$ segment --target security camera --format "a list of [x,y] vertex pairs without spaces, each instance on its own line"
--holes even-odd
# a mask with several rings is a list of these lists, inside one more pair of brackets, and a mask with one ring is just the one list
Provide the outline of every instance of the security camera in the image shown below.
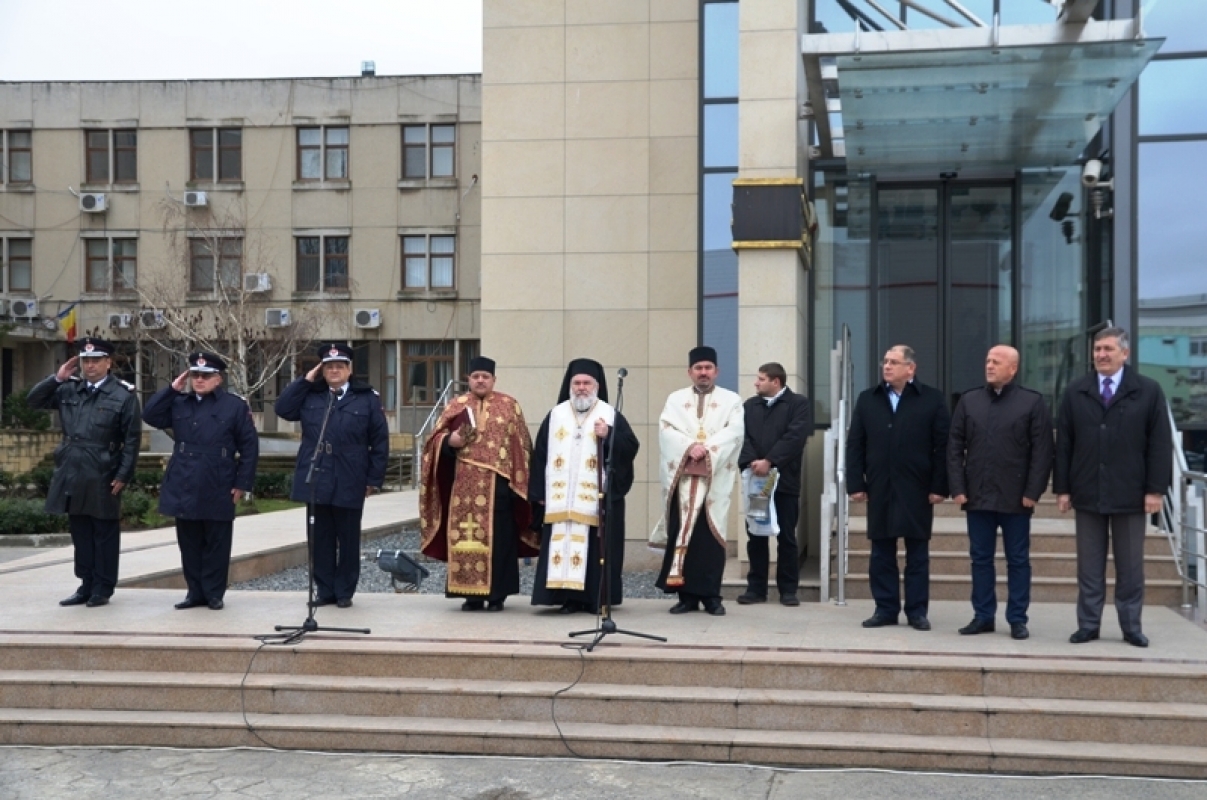
[[1088,188],[1092,188],[1098,185],[1103,171],[1103,164],[1101,160],[1097,159],[1089,159],[1083,167],[1082,180],[1082,185]]

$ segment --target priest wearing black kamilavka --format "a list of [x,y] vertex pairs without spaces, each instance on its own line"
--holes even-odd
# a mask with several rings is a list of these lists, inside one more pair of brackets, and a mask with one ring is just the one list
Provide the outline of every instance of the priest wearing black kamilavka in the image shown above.
[[[591,359],[574,359],[567,367],[556,406],[547,414],[534,441],[528,495],[533,507],[533,527],[541,533],[540,550],[532,597],[532,605],[560,606],[560,613],[597,612],[604,606],[620,605],[623,597],[622,577],[625,541],[625,496],[634,482],[633,463],[640,445],[627,420],[608,401],[607,384],[602,365]],[[601,520],[605,542],[601,548],[600,535]],[[612,469],[609,480],[607,469],[609,457]]]

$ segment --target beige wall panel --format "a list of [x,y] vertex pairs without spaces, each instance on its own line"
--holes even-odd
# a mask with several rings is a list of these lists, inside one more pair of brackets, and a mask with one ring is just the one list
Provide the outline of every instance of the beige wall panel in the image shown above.
[[565,28],[565,80],[572,82],[627,81],[643,81],[649,78],[650,56],[649,24],[639,23],[569,27]]
[[740,94],[743,104],[748,100],[786,98],[795,101],[798,92],[796,71],[792,68],[800,58],[800,40],[793,30],[742,32],[740,39],[739,73],[740,77]]
[[650,146],[648,138],[633,139],[596,139],[567,141],[565,149],[565,194],[570,196],[581,195],[647,195],[650,190],[649,170],[650,160]]
[[697,256],[695,251],[651,253],[649,257],[649,284],[648,288],[650,309],[690,309],[695,312],[698,300],[697,293],[698,275]]
[[[634,462],[634,471],[635,483],[646,489],[646,483],[651,479],[649,467],[649,459],[645,458],[645,451],[650,448],[657,449],[656,436],[657,424],[634,424],[630,416],[627,396],[629,388],[626,384],[626,396],[624,413],[640,443],[639,455]],[[609,389],[611,393],[615,394],[615,379],[609,376]],[[654,484],[654,490],[657,492],[658,474],[654,473],[652,477]],[[644,507],[644,496],[640,507]]]
[[649,98],[649,135],[656,137],[693,137],[697,136],[699,111],[698,84],[696,80],[668,80],[650,82],[648,86]]
[[401,227],[433,227],[450,228],[456,225],[458,202],[460,195],[455,186],[429,190],[417,189],[393,189],[393,196],[396,196],[397,222]]
[[281,120],[281,110],[291,108],[292,82],[287,80],[277,81],[255,81],[218,80],[189,82],[186,95],[185,110],[186,119],[208,124],[215,124],[227,120],[234,122],[245,120],[244,124],[260,126],[292,124],[291,120]]
[[[650,422],[648,398],[646,393],[647,371],[643,366],[636,366],[632,362],[625,364],[604,364],[609,386],[610,399],[615,404],[617,385],[617,370],[622,366],[628,369],[629,373],[625,380],[624,407],[623,412],[637,434],[644,448],[648,431],[643,434],[642,429]],[[640,472],[644,471],[644,467],[637,467]]]
[[650,80],[678,79],[695,79],[698,75],[699,53],[699,25],[694,21],[685,21],[654,24],[650,25]]
[[397,338],[404,340],[440,340],[446,338],[478,338],[478,323],[475,309],[471,304],[462,302],[433,304],[425,301],[398,302],[391,313]]
[[565,23],[565,0],[483,0],[483,27],[487,29],[550,25],[561,25]]
[[565,81],[565,63],[566,33],[563,27],[530,27],[523,28],[487,29],[483,31],[483,66],[484,84],[521,84]]
[[699,13],[699,0],[654,0],[650,6],[650,22],[680,21],[693,21],[698,19]]
[[[457,249],[455,269],[455,282],[459,298],[464,299],[480,300],[481,294],[481,228],[477,226],[463,226],[457,229]],[[399,264],[399,279],[401,282],[401,251],[395,261]],[[396,247],[400,247],[400,242],[396,241]]]
[[[566,90],[563,84],[557,83],[539,84],[498,84],[485,87],[482,92],[483,116],[486,122],[485,128],[492,141],[510,140],[560,139],[565,136],[566,122]],[[483,171],[482,176],[484,189],[491,176]]]
[[393,186],[388,187],[373,187],[367,188],[359,187],[352,193],[351,204],[354,223],[357,227],[381,228],[394,228],[400,218],[400,190]]
[[650,136],[651,104],[650,84],[643,82],[616,82],[612,83],[586,83],[565,85],[565,137],[571,139],[621,138]]
[[804,0],[742,0],[739,6],[740,11],[739,26],[742,31],[757,30],[780,30],[787,29],[796,30],[799,20],[807,19],[805,11]]
[[564,363],[563,333],[564,315],[561,310],[543,311],[498,311],[485,308],[481,312],[484,354],[496,353],[495,357],[510,366],[533,367],[547,367]]
[[140,130],[137,143],[138,179],[141,187],[154,187],[155,191],[143,192],[146,197],[143,201],[151,207],[158,205],[158,201],[165,197],[162,188],[167,187],[168,194],[175,200],[183,200],[184,187],[189,177],[189,147],[187,130],[180,128],[168,129]]
[[357,189],[386,186],[395,188],[401,175],[401,129],[395,124],[369,126],[353,126],[350,131],[349,177]]
[[333,80],[319,82],[299,81],[294,84],[290,107],[293,123],[308,121],[339,124],[351,120],[353,99],[353,83],[349,80]]
[[748,378],[753,376],[753,371],[758,365],[771,361],[777,361],[789,367],[797,363],[801,327],[795,307],[790,305],[781,305],[776,307],[756,308],[743,307],[740,316],[739,341],[739,360],[744,365],[750,365]]
[[0,192],[0,231],[11,231],[18,230],[33,231],[36,226],[38,201],[34,193]]
[[564,201],[560,198],[512,198],[502,199],[482,198],[483,214],[482,237],[484,254],[533,253],[563,253]]
[[568,354],[591,353],[591,357],[605,364],[621,364],[640,363],[645,352],[648,334],[648,312],[641,310],[594,309],[567,312],[565,318],[564,341],[564,352]]
[[767,177],[766,171],[778,171],[776,174],[794,176],[798,173],[796,159],[798,143],[797,127],[801,124],[797,118],[797,105],[794,99],[744,101],[739,106],[740,141],[739,146],[739,156],[743,177]]
[[[603,254],[568,254],[565,259],[565,281],[564,306],[567,310],[590,309],[645,309],[647,305],[648,257],[645,253],[607,253]],[[572,314],[567,324],[577,324]]]
[[133,82],[103,82],[88,86],[80,96],[79,119],[89,125],[98,124],[107,126],[114,123],[130,123],[139,120],[140,94],[141,84]]
[[489,197],[545,197],[561,195],[564,189],[566,162],[566,144],[562,141],[503,141],[483,143],[483,174],[487,177],[483,187],[483,195]]
[[564,256],[560,253],[547,255],[482,255],[482,295],[488,299],[491,310],[514,310],[535,309],[560,310],[563,306],[565,289]]
[[649,316],[648,364],[672,364],[679,358],[686,360],[686,352],[690,350],[696,340],[696,331],[697,315],[695,309],[681,309],[677,310],[650,310]]
[[648,371],[649,376],[647,397],[649,420],[651,424],[656,422],[660,416],[667,398],[671,392],[691,385],[689,377],[687,364],[689,351],[695,343],[694,336],[692,342],[683,348],[677,363],[650,367]]
[[140,84],[138,115],[140,128],[169,127],[181,127],[187,125],[187,116],[188,96],[191,84],[179,81],[145,82]]
[[5,83],[0,83],[0,128],[22,128],[29,127],[34,119],[33,93],[35,85],[28,83],[13,84]]
[[697,137],[650,138],[649,182],[651,194],[685,194],[698,192],[698,166]]
[[[497,368],[496,381],[496,389],[512,396],[519,402],[532,436],[535,437],[543,419],[556,402],[564,373],[565,365],[539,368],[507,366],[500,362]],[[488,350],[483,353],[488,357],[495,358],[496,354],[492,351]]]
[[798,296],[798,287],[807,277],[795,251],[781,250],[742,250],[739,257],[739,294],[742,308],[785,305],[794,302]]
[[378,304],[391,300],[400,287],[400,270],[397,252],[397,239],[388,228],[355,228],[350,245],[350,278],[353,283],[353,295],[365,301],[371,300]]
[[697,244],[697,195],[665,195],[657,197],[657,201],[651,204],[649,220],[650,232],[650,250],[655,251],[695,251]]
[[34,293],[40,297],[50,293],[55,299],[70,301],[79,297],[83,289],[84,246],[77,230],[38,230],[34,238],[33,251],[33,281]]
[[354,119],[359,122],[371,113],[375,119],[379,115],[393,120],[418,118],[427,121],[440,115],[456,115],[469,82],[438,77],[417,76],[397,79],[397,92],[357,92],[354,97]]
[[293,207],[292,224],[293,228],[312,229],[345,228],[352,225],[351,213],[352,209],[351,190],[305,190],[293,192]]
[[567,253],[642,252],[650,249],[649,229],[651,213],[649,198],[644,196],[570,197],[565,199],[566,232],[564,248]]
[[[641,542],[647,540],[649,532],[646,528],[646,514],[648,503],[648,494],[651,489],[644,481],[634,483],[625,498],[626,507],[625,522],[625,541]],[[644,461],[639,455],[634,467],[644,467]],[[643,449],[646,445],[645,440],[639,437]]]
[[604,3],[597,0],[565,0],[565,21],[567,25],[596,25],[600,24],[646,22],[649,17],[651,5],[656,5],[659,0],[608,0]]
[[[40,129],[55,128],[79,128],[82,87],[80,83],[33,83],[31,87],[31,97],[33,105],[33,114],[35,127]],[[80,135],[78,130],[71,130],[76,136]],[[81,140],[80,148],[84,147]]]

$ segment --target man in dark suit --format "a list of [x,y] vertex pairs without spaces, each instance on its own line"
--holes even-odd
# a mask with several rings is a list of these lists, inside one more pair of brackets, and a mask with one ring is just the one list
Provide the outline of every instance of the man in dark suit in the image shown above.
[[[783,606],[798,606],[799,554],[796,531],[799,514],[803,455],[805,443],[814,428],[810,400],[786,387],[786,373],[782,365],[772,362],[760,367],[755,380],[756,395],[744,402],[745,437],[738,468],[751,470],[754,475],[766,478],[775,469],[779,478],[772,498],[779,530],[777,537],[777,587]],[[768,595],[769,537],[752,535],[748,531],[747,548],[749,563],[746,592],[737,598],[737,603],[746,605],[765,602]]]
[[1069,639],[1075,645],[1098,639],[1105,596],[1105,575],[1108,541],[1113,545],[1116,578],[1115,603],[1124,640],[1135,647],[1148,647],[1141,623],[1144,589],[1143,558],[1148,516],[1159,512],[1172,479],[1172,441],[1166,402],[1159,384],[1125,365],[1130,353],[1127,331],[1116,327],[1103,330],[1095,336],[1093,351],[1095,372],[1071,383],[1062,399],[1057,417],[1057,441],[1053,487],[1062,513],[1075,508],[1078,574],[1078,629]]
[[882,365],[883,382],[859,394],[853,413],[846,447],[846,475],[851,501],[868,503],[868,536],[871,546],[868,576],[877,611],[862,624],[867,628],[898,624],[902,608],[897,559],[897,539],[905,540],[906,559],[904,612],[910,626],[920,631],[931,630],[927,616],[929,596],[929,543],[933,522],[933,507],[947,496],[946,448],[950,418],[942,392],[914,380],[916,365],[912,348],[900,344],[887,350]]

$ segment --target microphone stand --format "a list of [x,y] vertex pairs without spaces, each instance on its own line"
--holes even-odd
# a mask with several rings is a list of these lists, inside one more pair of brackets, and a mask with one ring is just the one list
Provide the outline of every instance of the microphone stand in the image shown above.
[[282,639],[278,644],[288,645],[298,642],[307,634],[322,631],[350,633],[370,634],[370,629],[364,628],[320,627],[315,618],[315,610],[318,606],[314,576],[314,545],[315,501],[317,486],[313,481],[320,450],[323,446],[326,429],[335,403],[335,394],[328,388],[328,402],[306,476],[305,482],[310,488],[310,496],[306,511],[307,522],[306,527],[308,563],[308,615],[300,626],[273,626],[276,631],[283,632],[283,636],[268,636],[263,639],[276,638]]
[[[597,534],[600,570],[599,591],[596,604],[602,613],[597,628],[569,633],[570,638],[594,634],[593,640],[584,649],[590,653],[604,637],[611,634],[621,634],[666,643],[667,638],[619,628],[612,618],[611,608],[612,586],[610,565],[608,558],[609,522],[612,517],[613,498],[615,425],[611,435],[598,445],[601,452],[605,479],[600,482],[604,494]],[[618,375],[617,400],[615,406],[616,414],[620,414],[623,403],[623,385],[627,370],[622,368]]]

